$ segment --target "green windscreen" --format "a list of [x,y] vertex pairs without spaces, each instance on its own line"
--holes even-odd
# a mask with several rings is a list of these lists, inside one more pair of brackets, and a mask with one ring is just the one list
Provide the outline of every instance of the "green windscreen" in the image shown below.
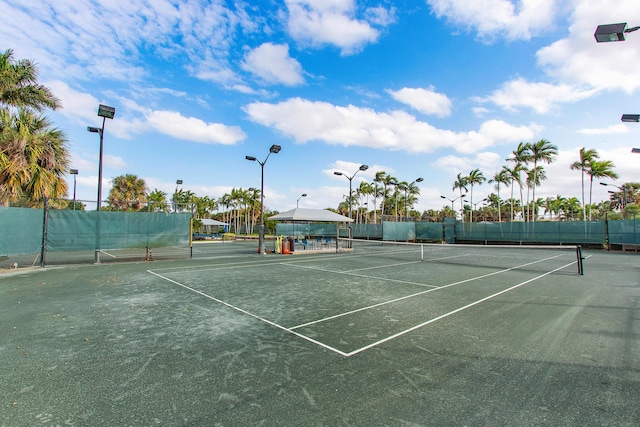
[[125,212],[53,210],[48,215],[47,251],[75,251],[99,249],[144,248],[162,247],[172,245],[185,245],[189,243],[190,213],[167,213]]
[[26,208],[0,207],[0,256],[40,253],[42,245],[43,221],[43,210]]

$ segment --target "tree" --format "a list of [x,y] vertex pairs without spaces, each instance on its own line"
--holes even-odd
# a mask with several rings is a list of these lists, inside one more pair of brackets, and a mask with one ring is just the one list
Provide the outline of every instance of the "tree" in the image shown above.
[[167,193],[166,193],[155,188],[147,197],[148,209],[151,212],[169,212],[169,204],[167,198]]
[[[486,181],[486,179],[481,171],[477,168],[471,171],[467,178],[467,181],[470,186],[470,202],[473,206],[473,190],[474,184],[481,184]],[[471,212],[470,221],[473,222],[473,209]]]
[[583,216],[586,217],[586,204],[584,186],[584,178],[585,172],[589,169],[591,162],[600,157],[595,149],[588,149],[588,150],[584,147],[580,149],[580,160],[573,163],[570,167],[571,170],[581,170],[582,188],[582,194]]
[[532,217],[534,222],[537,214],[536,199],[536,193],[535,191],[539,181],[537,177],[538,169],[538,163],[542,162],[550,164],[558,153],[558,148],[547,140],[543,139],[529,145],[530,158],[533,162],[533,171],[534,171],[532,192],[533,208]]
[[18,60],[13,60],[13,50],[9,49],[0,54],[0,108],[13,107],[11,108],[34,110],[40,112],[47,108],[55,110],[61,107],[60,102],[47,87],[37,83],[38,71],[33,61],[24,59]]
[[[520,205],[524,207],[524,201],[522,192],[523,182],[520,175],[521,172],[526,172],[526,165],[531,159],[531,155],[529,149],[530,144],[521,142],[517,146],[516,150],[512,151],[512,157],[505,160],[514,162],[514,166],[511,170],[512,186],[511,198],[513,199],[513,187],[515,183],[518,183],[520,192]],[[512,222],[514,219],[514,212],[512,207]],[[522,212],[523,219],[524,221],[524,212]]]
[[[467,193],[468,177],[466,176],[462,176],[462,174],[458,172],[457,179],[453,185],[452,190],[454,190],[458,189],[459,190],[460,198],[459,196],[461,207],[461,212],[463,209],[463,189],[465,194]],[[464,215],[462,215],[462,219],[464,222]]]
[[36,205],[41,198],[61,198],[66,195],[67,187],[64,177],[69,165],[69,157],[66,145],[67,139],[63,132],[53,127],[48,119],[27,109],[20,109],[17,114],[11,114],[10,109],[0,109],[0,203],[7,205],[20,199],[25,199],[28,205]]
[[127,174],[116,177],[112,179],[112,186],[108,198],[108,203],[111,210],[116,210],[135,211],[140,210],[147,201],[147,188],[144,180],[132,174]]
[[49,120],[38,113],[47,108],[56,109],[60,107],[59,101],[48,88],[37,83],[38,71],[32,60],[13,60],[13,50],[7,50],[0,54],[0,204],[5,205],[18,200],[25,200],[28,205],[37,205],[42,197],[53,198],[64,197],[67,191],[66,184],[63,178],[68,168],[69,160],[66,137],[63,132],[53,127]]
[[[588,171],[586,171],[590,178],[589,200],[589,204],[593,203],[592,202],[592,196],[593,182],[594,178],[605,178],[618,179],[618,174],[614,170],[615,166],[613,162],[608,160],[599,161],[593,160],[589,164]],[[591,220],[591,214],[589,214],[589,220]]]
[[495,183],[495,187],[497,192],[497,203],[498,219],[501,223],[501,214],[500,191],[500,185],[502,184],[506,185],[510,184],[512,179],[509,168],[504,165],[501,170],[495,174],[492,178],[488,180],[488,183]]

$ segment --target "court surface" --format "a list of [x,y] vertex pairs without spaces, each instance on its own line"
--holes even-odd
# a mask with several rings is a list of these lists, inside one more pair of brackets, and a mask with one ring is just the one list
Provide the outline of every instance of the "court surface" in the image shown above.
[[77,266],[0,273],[0,397],[2,426],[64,425],[361,425],[636,425],[640,415],[640,258],[635,254],[583,251],[585,275],[577,274],[575,254],[568,250],[547,250],[524,254],[519,250],[483,251],[462,247],[451,253],[444,247],[428,247],[421,262],[420,255],[354,246],[350,253],[299,255],[257,255],[254,242],[194,244],[193,259]]

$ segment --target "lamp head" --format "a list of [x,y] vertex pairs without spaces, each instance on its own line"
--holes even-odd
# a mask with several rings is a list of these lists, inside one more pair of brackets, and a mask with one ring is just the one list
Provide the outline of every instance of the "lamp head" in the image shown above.
[[341,172],[336,171],[335,170],[334,175],[341,176],[344,174]]
[[252,156],[247,156],[249,155],[245,156],[245,159],[251,161],[255,161],[257,160],[256,157]]
[[446,199],[446,197],[441,195],[440,197],[444,199]]
[[307,195],[308,194],[304,193],[300,196],[303,197],[307,197]]
[[75,175],[79,174],[78,173],[78,169],[70,169],[70,174]]
[[99,107],[98,112],[98,116],[107,118],[112,119],[114,118],[115,112],[115,108],[113,107],[108,106],[100,104]]
[[281,150],[281,146],[273,144],[270,148],[270,153],[277,153]]
[[640,122],[640,114],[623,114],[621,118],[621,121],[624,122]]
[[361,165],[359,169],[361,171],[366,171],[368,169],[368,165]]
[[102,132],[101,128],[93,127],[89,126],[88,125],[87,130],[92,133],[96,133],[101,134]]
[[416,179],[415,182],[421,182],[424,180],[422,179],[424,178],[420,177]]
[[640,154],[640,148],[632,148],[631,152],[634,153],[638,154],[639,152]]
[[183,180],[178,179],[177,181],[176,179],[176,183],[177,185],[181,185],[183,184]]

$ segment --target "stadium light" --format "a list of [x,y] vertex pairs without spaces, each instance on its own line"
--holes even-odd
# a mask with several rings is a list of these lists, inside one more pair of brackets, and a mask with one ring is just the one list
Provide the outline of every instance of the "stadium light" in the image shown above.
[[640,122],[640,114],[623,114],[621,118],[621,121],[624,122]]
[[[100,128],[87,126],[87,130],[92,133],[98,133],[100,138],[99,159],[98,183],[97,206],[97,211],[99,212],[101,208],[102,192],[102,174],[103,152],[103,139],[105,123],[107,118],[113,119],[115,115],[115,109],[116,108],[100,104],[98,110],[98,116],[103,118],[102,127]],[[95,263],[100,263],[99,255],[100,249],[100,223],[98,215],[97,226],[96,244],[95,255]]]
[[634,153],[639,154],[640,152],[640,148],[632,148],[631,152]]
[[264,235],[264,167],[270,155],[279,153],[281,149],[281,146],[273,144],[270,148],[269,153],[263,162],[260,162],[256,157],[252,156],[245,156],[245,160],[254,161],[261,165],[261,195],[260,214],[259,237],[259,250],[258,248],[260,254],[265,254]]
[[303,197],[307,197],[307,195],[308,194],[304,193],[297,199],[296,208],[298,208],[299,202],[299,200]]
[[353,179],[359,171],[365,171],[368,169],[368,165],[366,165],[362,164],[359,168],[352,176],[348,176],[342,172],[336,171],[335,170],[334,175],[341,176],[343,176],[349,180],[349,218],[353,219],[352,218],[352,181]]
[[453,199],[451,199],[447,197],[441,195],[440,197],[444,199],[449,200],[451,203],[451,209],[454,217],[455,219],[456,213],[454,210],[454,202],[461,198],[466,196],[466,193],[462,195]]
[[178,203],[177,196],[178,190],[178,186],[183,184],[183,180],[179,179],[177,179],[176,182],[176,187],[174,193],[173,201],[174,209],[174,213],[177,213],[177,207]]
[[74,182],[73,201],[73,210],[75,210],[76,206],[76,177],[78,173],[78,169],[70,169],[70,174],[72,174],[74,178]]
[[[600,185],[605,186],[612,186],[618,189],[623,192],[623,198],[622,207],[623,209],[626,205],[627,200],[626,189],[623,185],[622,187],[612,184],[608,183],[600,182]],[[613,191],[609,191],[609,193],[614,194],[614,192]]]
[[640,29],[638,26],[630,28],[626,28],[627,23],[618,23],[612,24],[598,25],[594,34],[595,39],[598,43],[609,42],[625,41],[625,34],[635,31]]

